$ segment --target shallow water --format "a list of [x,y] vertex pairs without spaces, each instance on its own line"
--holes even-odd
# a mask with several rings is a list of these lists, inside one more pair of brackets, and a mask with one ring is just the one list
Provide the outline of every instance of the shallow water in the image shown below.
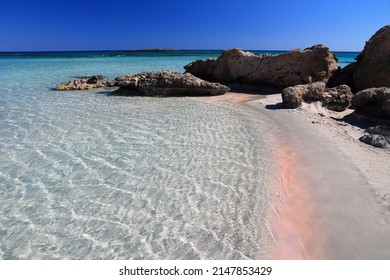
[[166,58],[110,58],[37,59],[0,59],[0,78],[2,85],[0,96],[0,259],[238,259],[267,258],[269,250],[266,214],[272,191],[273,161],[270,155],[271,127],[267,120],[260,120],[244,108],[228,101],[212,104],[202,103],[186,98],[152,98],[111,96],[105,92],[57,92],[50,90],[53,86],[74,76],[100,73],[112,77],[120,74],[162,69],[178,70],[194,57]]
[[[204,103],[188,98],[111,97],[108,92],[98,90],[86,92],[57,92],[50,90],[57,84],[81,75],[104,74],[110,79],[122,74],[164,69],[183,72],[183,66],[194,60],[219,56],[219,51],[190,52],[174,56],[142,54],[119,56],[106,54],[65,54],[4,56],[0,58],[0,204],[0,259],[249,259],[270,258],[271,246],[267,212],[272,199],[275,164],[272,154],[275,132],[270,121],[253,113],[247,108],[227,100],[215,103]],[[347,61],[353,55],[345,52],[341,62]]]

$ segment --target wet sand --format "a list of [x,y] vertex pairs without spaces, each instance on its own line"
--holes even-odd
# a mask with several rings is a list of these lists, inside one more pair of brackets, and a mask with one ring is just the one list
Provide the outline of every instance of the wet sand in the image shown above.
[[210,97],[207,102],[216,102],[227,99],[233,100],[241,106],[245,106],[260,118],[265,116],[275,123],[275,132],[280,133],[279,144],[275,152],[279,164],[274,203],[270,210],[273,222],[269,229],[274,250],[271,257],[275,259],[390,259],[390,152],[361,143],[358,139],[363,133],[358,120],[352,125],[350,124],[352,109],[339,113],[329,111],[315,104],[305,105],[299,110],[282,109],[280,94],[263,96],[234,93],[229,93],[223,96]]

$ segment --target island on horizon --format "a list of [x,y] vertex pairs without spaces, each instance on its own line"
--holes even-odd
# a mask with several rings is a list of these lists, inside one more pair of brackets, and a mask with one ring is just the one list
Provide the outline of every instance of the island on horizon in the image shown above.
[[177,51],[177,49],[167,48],[143,48],[139,49],[135,49],[123,50],[125,52],[164,52]]

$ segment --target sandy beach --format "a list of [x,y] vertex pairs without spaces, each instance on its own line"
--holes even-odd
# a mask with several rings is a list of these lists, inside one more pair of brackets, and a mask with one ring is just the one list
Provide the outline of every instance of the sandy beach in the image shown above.
[[255,95],[236,93],[229,93],[224,96],[207,98],[210,103],[229,98],[238,104],[246,107],[259,117],[267,117],[275,123],[275,134],[280,134],[279,145],[275,153],[279,163],[279,176],[275,193],[275,201],[270,211],[274,221],[270,232],[274,246],[273,258],[278,259],[390,259],[390,227],[390,168],[389,164],[390,154],[388,150],[375,148],[360,142],[358,138],[363,135],[364,121],[353,115],[353,110],[349,109],[340,113],[327,110],[316,104],[304,104],[301,108],[293,110],[282,108],[280,94],[264,95]]

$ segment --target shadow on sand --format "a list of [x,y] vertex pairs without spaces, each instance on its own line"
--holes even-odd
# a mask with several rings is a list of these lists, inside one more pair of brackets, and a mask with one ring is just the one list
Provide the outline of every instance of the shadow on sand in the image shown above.
[[338,122],[342,122],[347,123],[353,126],[358,127],[365,130],[369,127],[381,125],[389,126],[390,122],[385,120],[368,117],[359,114],[354,112],[351,113],[341,118],[331,117],[333,119]]
[[278,102],[280,103],[273,104],[269,104],[265,106],[266,109],[273,110],[281,110],[286,109],[283,104],[282,102]]

